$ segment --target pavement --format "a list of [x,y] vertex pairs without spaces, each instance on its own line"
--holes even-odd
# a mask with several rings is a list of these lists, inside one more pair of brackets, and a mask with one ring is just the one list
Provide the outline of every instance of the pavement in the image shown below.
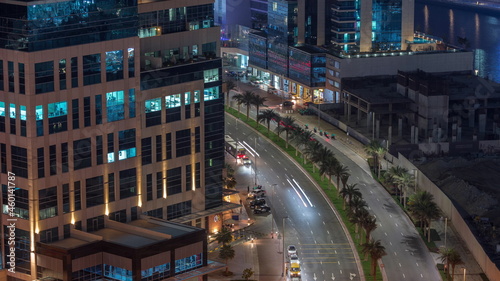
[[[244,208],[241,208],[240,221],[234,224],[233,229],[236,239],[233,243],[236,257],[228,262],[229,271],[233,272],[233,276],[223,276],[221,271],[208,274],[208,280],[240,280],[244,269],[251,268],[255,274],[249,279],[267,281],[287,280],[281,276],[283,261],[278,238],[270,236],[272,223],[269,216],[264,219],[260,218],[254,220],[247,203]],[[238,91],[242,92],[248,90],[267,98],[267,104],[281,114],[294,117],[299,125],[308,124],[310,129],[314,127],[331,134],[335,134],[336,138],[327,140],[332,145],[343,151],[355,153],[364,159],[368,158],[362,143],[349,136],[343,131],[323,120],[318,120],[317,116],[299,115],[296,110],[290,111],[283,111],[278,105],[282,103],[282,97],[267,92],[250,85],[246,79],[242,79],[238,84]],[[442,220],[432,222],[431,228],[436,230],[440,238],[435,244],[439,248],[447,247],[457,249],[464,263],[456,266],[454,281],[483,281],[480,275],[483,271],[475,260],[472,254],[465,246],[451,224]],[[236,189],[241,193],[231,196],[231,201],[237,203],[241,200],[246,203],[247,186],[252,187],[253,179],[240,177],[236,175],[238,183]],[[210,242],[209,247],[209,259],[224,262],[218,259],[217,242]],[[441,264],[440,253],[431,253],[437,264]],[[294,108],[298,109],[306,101],[297,100]],[[266,270],[261,269],[264,263]],[[254,237],[253,241],[247,237]],[[393,280],[389,275],[388,280]],[[464,278],[464,267],[466,269]]]

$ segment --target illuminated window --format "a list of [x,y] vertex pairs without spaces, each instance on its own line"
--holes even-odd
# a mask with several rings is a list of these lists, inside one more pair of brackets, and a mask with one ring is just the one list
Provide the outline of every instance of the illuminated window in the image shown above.
[[157,99],[146,100],[145,105],[145,112],[148,113],[158,111],[162,110],[161,109],[161,98],[155,98]]
[[110,92],[106,94],[106,98],[107,118],[108,122],[111,122],[120,120],[124,119],[124,91],[113,91],[115,92]]
[[20,108],[20,119],[25,121],[26,119],[26,106],[21,105]]
[[15,119],[16,117],[16,105],[14,104],[10,104],[10,108],[9,113],[10,118]]
[[217,81],[219,81],[219,69],[211,69],[209,70],[204,70],[204,82],[207,83]]
[[106,79],[107,81],[111,81],[123,79],[123,62],[124,64],[123,51],[121,50],[118,50],[114,51],[106,52]]
[[219,98],[219,87],[213,87],[204,90],[204,100],[207,101],[217,99]]
[[173,94],[175,95],[166,96],[165,99],[165,108],[169,108],[180,107],[181,105],[181,95],[179,94]]
[[200,91],[196,90],[198,91],[194,91],[194,101],[195,103],[199,103],[200,101]]
[[5,116],[5,104],[4,102],[0,102],[0,116]]
[[128,158],[135,157],[136,155],[136,139],[135,141],[136,136],[135,129],[131,129],[127,130],[121,131],[119,133],[119,155],[118,159],[120,160],[124,160]]
[[191,92],[185,92],[184,96],[185,100],[185,105],[187,105],[191,104]]

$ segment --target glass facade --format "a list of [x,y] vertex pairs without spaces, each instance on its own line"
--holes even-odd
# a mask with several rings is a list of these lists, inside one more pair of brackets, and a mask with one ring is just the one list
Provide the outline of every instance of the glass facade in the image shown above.
[[37,51],[116,39],[137,36],[137,0],[95,0],[91,1],[83,0],[73,0],[64,2],[28,4],[28,6],[0,3],[0,18],[2,22],[2,29],[0,29],[0,47],[24,51]]
[[291,1],[280,0],[272,2],[272,5],[268,5],[268,35],[267,39],[268,49],[268,69],[276,73],[288,76],[288,47],[297,43],[297,34],[298,30],[297,23],[297,2]]
[[312,87],[324,87],[326,78],[326,59],[325,54],[318,54],[305,52],[300,50],[296,48],[290,47],[289,54],[289,77],[294,80],[307,86]]
[[263,37],[255,34],[249,33],[249,64],[259,67],[263,69],[267,69],[267,41],[266,37]]
[[373,0],[372,9],[373,13],[372,24],[372,36],[373,48],[377,50],[396,50],[401,48],[402,15],[402,0]]

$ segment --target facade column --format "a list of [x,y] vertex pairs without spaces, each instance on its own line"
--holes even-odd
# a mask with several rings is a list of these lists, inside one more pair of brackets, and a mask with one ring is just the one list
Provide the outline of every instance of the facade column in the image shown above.
[[409,143],[414,144],[414,135],[415,129],[414,131],[415,126],[413,124],[411,127],[411,134],[410,138],[411,142]]
[[403,124],[402,120],[403,121],[401,117],[399,117],[398,120],[398,138],[402,138],[402,131],[403,125],[402,122]]
[[415,126],[415,135],[414,133],[415,137],[414,143],[416,144],[420,143],[418,142],[419,136],[419,127],[417,126]]
[[486,123],[486,118],[487,114],[486,109],[479,114],[478,122],[479,124],[479,133],[480,139],[484,139],[485,135]]
[[388,129],[387,147],[389,147],[392,143],[392,126],[389,126]]
[[379,136],[380,128],[380,118],[377,118],[376,123],[376,138],[379,139],[380,135]]

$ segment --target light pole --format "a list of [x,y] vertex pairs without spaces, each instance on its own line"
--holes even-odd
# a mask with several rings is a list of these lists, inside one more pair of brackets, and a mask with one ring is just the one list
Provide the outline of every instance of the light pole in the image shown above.
[[282,277],[284,277],[285,267],[286,265],[285,256],[284,252],[285,254],[285,221],[288,217],[286,216],[284,217],[283,218],[283,236],[282,234],[283,240],[283,253],[282,251],[283,256],[283,260],[282,273]]
[[[273,240],[274,237],[274,225],[272,213],[272,208],[271,210],[271,227],[272,225],[271,232],[271,236]],[[277,187],[277,184],[272,184],[271,187],[272,185],[272,190],[270,198],[270,202],[273,209],[274,207],[274,206],[272,202],[272,199],[274,195],[274,189],[276,185]]]
[[255,139],[255,184],[257,187],[257,161],[258,155],[256,151],[257,147],[257,137],[255,137],[254,141]]
[[463,277],[463,281],[466,281],[466,269],[464,266],[463,270],[464,269]]
[[417,194],[417,182],[418,184],[417,177],[417,169],[413,169],[414,183],[415,194],[416,192]]

